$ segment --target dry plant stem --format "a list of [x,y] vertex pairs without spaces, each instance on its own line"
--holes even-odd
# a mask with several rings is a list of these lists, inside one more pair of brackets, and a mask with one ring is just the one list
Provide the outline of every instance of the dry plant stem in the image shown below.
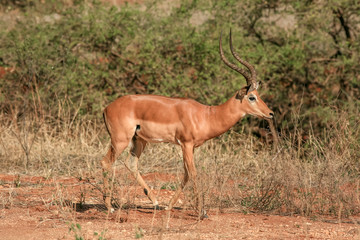
[[171,210],[167,210],[166,213],[166,229],[169,229],[170,225]]
[[[114,186],[114,179],[116,175],[116,168],[112,168],[112,172],[110,168],[109,171],[105,172],[103,170],[104,184],[105,187],[105,180],[107,181],[108,187],[107,189],[106,187],[104,191],[105,195],[105,204],[110,204],[105,206],[107,206],[107,211],[105,225],[105,229],[107,228],[108,220],[109,222],[110,212],[111,214],[114,210],[111,206],[111,202]],[[108,173],[112,173],[111,176],[108,176]],[[110,179],[110,183],[109,185],[108,179]],[[121,210],[121,205],[119,210],[120,212]],[[116,216],[119,216],[119,212],[118,215]],[[105,233],[104,236],[105,238]],[[106,234],[106,231],[105,232]]]
[[338,215],[338,223],[341,224],[341,216],[343,208],[343,204],[341,201],[340,203],[339,206],[340,204]]
[[44,117],[45,117],[43,109],[43,107],[39,92],[38,87],[38,85],[36,80],[35,73],[32,78],[35,88],[36,95],[38,104],[39,105],[39,109],[37,112],[37,108],[37,105],[35,99],[34,92],[34,90],[31,84],[31,92],[33,100],[33,103],[36,115],[35,113],[35,116],[37,121],[39,121],[37,113],[39,110],[40,117],[40,122],[44,122]]
[[[26,126],[26,122],[28,121],[24,121],[23,124],[23,140],[21,136],[22,135],[19,129],[20,128],[16,128],[17,132],[16,132],[11,129],[10,130],[16,138],[18,141],[25,154],[26,160],[24,164],[24,165],[26,172],[29,168],[30,160],[30,156],[31,150],[36,139],[36,137],[41,127],[42,123],[41,123],[39,127],[34,130],[33,131],[33,138],[30,140],[28,135],[31,134],[31,129],[30,131],[30,126]],[[31,128],[32,129],[33,129],[35,128]]]
[[[359,168],[358,164],[359,132],[357,126],[342,124],[354,116],[340,109],[335,115],[336,121],[329,124],[323,137],[317,137],[313,131],[306,132],[302,127],[300,115],[294,116],[295,128],[282,138],[279,151],[275,154],[271,154],[250,136],[247,138],[243,135],[234,133],[206,143],[194,153],[194,158],[203,164],[199,173],[201,180],[207,179],[200,173],[204,171],[211,176],[206,184],[212,186],[209,196],[209,207],[222,209],[230,207],[247,212],[252,209],[288,213],[301,213],[305,215],[332,214],[340,222],[344,223],[349,215],[355,215],[359,213],[359,182],[358,178]],[[3,172],[24,172],[24,150],[19,142],[18,136],[23,143],[26,138],[28,146],[33,142],[30,153],[30,168],[34,170],[34,174],[41,175],[45,171],[49,175],[77,175],[79,170],[93,173],[100,151],[103,147],[97,137],[103,129],[98,129],[98,125],[75,121],[70,130],[69,125],[74,116],[64,118],[65,120],[58,123],[46,122],[42,125],[34,141],[33,137],[38,125],[34,125],[35,117],[31,116],[20,118],[15,122],[15,118],[7,120],[5,115],[0,115],[6,124],[0,125],[0,162]],[[154,144],[143,153],[144,172],[156,172],[174,174],[178,168],[183,166],[183,161],[178,157],[182,155],[180,147],[168,144]],[[15,192],[2,192],[0,198],[0,204],[11,207]],[[69,212],[63,197],[56,196],[54,200],[62,214]],[[309,136],[306,140],[297,141],[303,133]],[[189,202],[195,203],[195,195],[191,196]],[[116,188],[112,187],[111,196],[115,196]],[[109,185],[112,178],[110,169],[108,177]],[[123,178],[126,182],[130,174],[124,174]],[[279,191],[279,195],[272,194],[272,190]],[[257,154],[253,154],[253,148],[258,149]],[[201,191],[205,187],[200,184],[198,187]],[[83,164],[89,160],[89,165]],[[104,187],[99,187],[102,193]],[[33,166],[40,166],[36,170]],[[124,160],[128,156],[124,154]],[[93,183],[95,187],[100,185]],[[123,214],[127,215],[122,208]],[[228,183],[234,181],[233,185]]]
[[360,205],[360,193],[359,188],[360,190],[360,183],[359,185],[360,181],[359,178],[356,182],[356,199],[358,204]]
[[157,213],[157,209],[155,206],[154,210],[153,215],[151,222],[151,232],[152,232],[154,225],[155,218]]
[[122,208],[123,205],[121,201],[119,207],[119,208],[116,214],[116,222],[119,222],[120,224],[121,220]]
[[273,138],[273,150],[276,151],[278,149],[279,141],[277,132],[274,125],[274,120],[272,119],[267,119]]

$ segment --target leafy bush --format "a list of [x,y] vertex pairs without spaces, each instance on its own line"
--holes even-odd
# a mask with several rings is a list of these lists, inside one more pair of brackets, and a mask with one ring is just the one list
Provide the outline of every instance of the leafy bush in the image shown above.
[[[294,128],[291,124],[291,112],[300,108],[299,114],[305,118],[303,127],[306,134],[310,129],[310,122],[317,134],[331,116],[330,108],[351,105],[354,111],[358,113],[359,85],[358,71],[359,53],[358,29],[360,19],[354,16],[359,10],[359,4],[351,1],[321,3],[303,2],[289,3],[285,1],[205,1],[181,1],[180,5],[173,4],[167,14],[158,13],[160,3],[149,1],[145,10],[135,5],[124,5],[119,8],[104,5],[94,1],[89,4],[79,0],[70,5],[67,1],[48,1],[44,4],[38,1],[32,1],[22,5],[14,26],[2,29],[1,34],[0,54],[2,67],[14,67],[15,71],[4,76],[0,86],[2,102],[0,108],[2,112],[9,113],[16,107],[20,113],[37,111],[36,114],[57,117],[57,107],[64,98],[73,103],[69,110],[75,115],[76,107],[81,103],[79,116],[98,119],[104,106],[119,96],[132,93],[147,93],[181,97],[190,97],[206,104],[218,104],[224,101],[245,83],[242,77],[226,68],[219,58],[218,49],[218,40],[221,29],[226,33],[231,25],[233,29],[235,46],[238,52],[256,66],[259,78],[264,84],[262,92],[266,101],[276,112],[278,125],[284,130]],[[17,8],[16,2],[7,1],[3,8]],[[195,21],[204,21],[198,26]],[[254,123],[258,120],[248,119]]]
[[[3,127],[0,132],[0,157],[2,170],[27,171],[41,171],[43,175],[60,174],[72,174],[77,171],[95,171],[105,138],[101,115],[102,110],[108,103],[122,95],[146,93],[193,98],[205,104],[221,104],[245,84],[244,79],[221,63],[218,51],[219,34],[223,30],[225,54],[231,59],[227,43],[228,28],[232,28],[234,45],[241,56],[256,66],[259,80],[264,82],[260,90],[266,103],[275,111],[277,127],[281,132],[282,142],[279,153],[270,153],[254,129],[257,124],[262,128],[265,121],[246,117],[246,127],[235,126],[235,131],[205,145],[196,156],[201,167],[200,175],[204,180],[204,195],[210,196],[209,202],[221,208],[231,205],[245,211],[253,210],[294,212],[309,215],[315,212],[350,215],[359,211],[354,194],[344,194],[343,189],[355,189],[358,194],[360,126],[359,122],[360,86],[359,70],[360,33],[359,2],[350,0],[334,1],[219,1],[211,0],[149,1],[141,6],[135,5],[109,6],[96,1],[9,1],[1,5],[0,25],[7,26],[0,29],[0,120]],[[170,170],[182,165],[180,160],[174,164],[175,158],[180,159],[173,147],[165,146],[148,157],[149,171]],[[210,194],[211,187],[221,194]],[[158,162],[151,162],[158,157]]]

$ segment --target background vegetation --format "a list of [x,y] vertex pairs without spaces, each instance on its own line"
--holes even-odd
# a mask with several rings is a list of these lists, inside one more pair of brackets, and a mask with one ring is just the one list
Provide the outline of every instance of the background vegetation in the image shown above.
[[[218,1],[212,0],[144,1],[140,4],[107,5],[98,1],[2,0],[0,19],[0,158],[1,172],[52,175],[81,175],[99,171],[99,162],[106,149],[108,137],[102,123],[102,108],[121,95],[147,93],[178,97],[189,97],[205,104],[214,105],[222,103],[245,84],[244,79],[221,62],[218,51],[218,43],[220,32],[228,39],[228,29],[232,29],[236,48],[243,58],[254,64],[262,84],[260,91],[264,100],[276,113],[275,121],[282,141],[277,152],[270,152],[271,142],[265,121],[249,117],[241,121],[232,132],[203,146],[197,152],[197,163],[203,183],[204,198],[208,207],[233,207],[242,211],[276,211],[284,213],[351,215],[359,213],[360,133],[359,121],[360,87],[359,63],[360,43],[360,3],[354,0],[328,1]],[[181,172],[181,157],[177,148],[166,145],[150,147],[144,155],[141,164],[143,172]],[[209,194],[217,189],[221,195]],[[228,47],[223,45],[230,60]],[[231,186],[224,184],[233,181]]]

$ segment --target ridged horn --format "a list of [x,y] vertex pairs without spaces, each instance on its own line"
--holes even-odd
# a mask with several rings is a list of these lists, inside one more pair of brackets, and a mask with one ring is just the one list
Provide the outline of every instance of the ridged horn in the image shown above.
[[[240,63],[248,68],[251,74],[250,81],[251,81],[251,88],[256,89],[257,89],[258,85],[257,81],[256,80],[256,73],[255,69],[250,63],[245,60],[240,58],[234,50],[233,48],[232,39],[231,28],[230,30],[230,37],[229,35],[230,41],[229,39],[230,44],[230,48],[231,52],[235,59],[239,61]],[[249,84],[250,86],[250,83],[248,83]]]
[[219,45],[219,49],[221,58],[224,63],[229,67],[234,70],[243,75],[246,80],[248,85],[252,84],[251,83],[251,77],[248,73],[248,72],[232,63],[227,60],[224,54],[224,52],[222,48],[222,31],[220,35]]
[[222,47],[222,31],[221,33],[219,43],[220,56],[224,63],[232,69],[243,75],[247,82],[247,85],[251,86],[250,87],[249,91],[251,91],[257,89],[259,84],[256,80],[256,72],[254,67],[248,62],[240,58],[236,52],[234,51],[232,41],[231,28],[230,31],[230,35],[229,39],[230,49],[232,54],[237,61],[238,61],[247,68],[250,72],[250,74],[244,69],[240,68],[234,64],[228,61],[225,56]]

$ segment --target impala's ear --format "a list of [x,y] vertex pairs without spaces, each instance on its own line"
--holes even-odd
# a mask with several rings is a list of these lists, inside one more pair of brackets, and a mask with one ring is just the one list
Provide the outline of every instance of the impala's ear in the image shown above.
[[242,88],[238,91],[236,95],[236,99],[239,99],[241,102],[242,100],[247,93],[251,85],[247,86],[246,86]]

